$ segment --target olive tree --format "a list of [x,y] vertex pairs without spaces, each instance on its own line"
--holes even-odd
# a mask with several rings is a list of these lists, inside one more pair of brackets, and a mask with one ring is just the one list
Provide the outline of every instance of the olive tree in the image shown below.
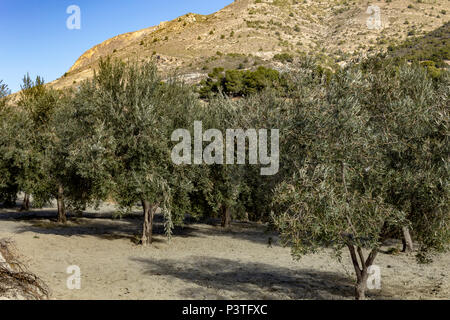
[[24,161],[17,179],[19,183],[21,191],[25,192],[24,209],[28,209],[29,195],[33,195],[34,205],[39,208],[53,199],[57,199],[58,205],[58,222],[65,222],[65,212],[63,208],[63,200],[61,197],[61,182],[54,179],[50,171],[50,156],[49,151],[54,141],[53,141],[51,132],[52,122],[55,112],[59,107],[61,97],[61,93],[46,86],[43,79],[39,76],[33,81],[27,74],[23,79],[22,89],[19,95],[18,107],[24,114],[27,119],[26,135],[28,140],[24,147],[23,153],[27,156],[27,161]]
[[5,207],[14,206],[19,189],[19,185],[17,178],[22,166],[20,153],[23,149],[23,143],[25,140],[23,134],[27,125],[23,114],[19,112],[14,112],[13,108],[7,105],[7,96],[10,92],[7,86],[0,81],[0,200]]
[[45,151],[48,145],[47,132],[48,123],[54,106],[54,99],[55,95],[44,87],[43,80],[39,77],[34,81],[27,75],[24,79],[17,106],[6,105],[4,102],[1,109],[2,115],[1,120],[2,124],[1,141],[1,146],[3,150],[1,154],[4,173],[2,175],[4,180],[8,178],[9,182],[3,189],[4,191],[9,189],[7,202],[14,204],[18,191],[25,191],[25,196],[22,209],[29,210],[29,195],[33,194],[37,203],[45,202],[46,196],[40,197],[40,195],[47,194],[46,189],[48,180],[44,169],[45,157]]
[[[274,89],[268,89],[260,93],[237,100],[233,100],[219,95],[211,98],[202,118],[205,135],[204,148],[205,158],[209,156],[212,146],[220,145],[220,154],[213,152],[211,156],[215,162],[203,166],[203,173],[200,185],[201,194],[196,194],[196,201],[202,204],[207,203],[204,214],[208,215],[208,211],[214,215],[221,214],[223,227],[229,227],[232,217],[257,221],[267,221],[270,217],[270,203],[272,199],[272,189],[283,175],[284,167],[280,168],[277,149],[272,150],[272,143],[279,144],[277,132],[284,129],[284,125],[289,115],[284,99]],[[211,139],[209,129],[219,130],[218,136],[223,141],[218,143],[216,135]],[[274,174],[263,173],[274,164]]]
[[295,172],[277,187],[273,204],[273,220],[285,244],[291,246],[296,259],[307,253],[313,253],[324,247],[332,247],[340,254],[343,248],[347,248],[356,274],[355,298],[364,299],[370,267],[373,265],[382,243],[392,228],[412,227],[423,254],[445,250],[449,242],[448,135],[448,91],[434,86],[424,70],[418,67],[405,65],[364,73],[358,68],[351,67],[332,76],[328,83],[319,87],[313,86],[314,98],[320,91],[321,99],[309,99],[307,95],[295,102],[295,114],[292,118],[293,125],[288,133],[300,145]]
[[[107,59],[100,62],[93,79],[80,89],[88,92],[90,96],[89,101],[93,108],[93,121],[102,127],[111,153],[108,157],[108,163],[105,167],[112,180],[111,194],[123,209],[129,209],[140,202],[143,208],[144,218],[141,243],[145,245],[152,244],[153,220],[157,209],[161,208],[165,221],[165,232],[170,236],[174,221],[181,222],[182,218],[173,219],[173,210],[175,202],[173,197],[187,199],[186,193],[191,189],[190,167],[179,167],[172,162],[171,155],[172,146],[171,137],[172,132],[177,129],[190,127],[193,121],[190,119],[195,112],[197,101],[190,89],[174,80],[163,82],[159,76],[155,65],[151,62],[123,62]],[[175,210],[179,214],[185,214],[180,210]]]
[[[208,205],[205,209],[204,215],[212,214],[221,216],[221,225],[225,228],[229,228],[233,217],[232,213],[238,203],[238,198],[242,188],[242,166],[235,164],[235,154],[232,155],[232,160],[226,152],[226,135],[227,129],[232,129],[236,128],[236,120],[239,114],[239,106],[229,99],[223,96],[218,96],[211,100],[201,118],[203,127],[203,131],[208,132],[207,130],[217,130],[217,136],[209,137],[202,146],[206,147],[201,152],[210,157],[210,162],[203,159],[202,172],[201,178],[206,180],[200,180],[201,184],[201,192],[205,197]],[[208,149],[213,146],[217,147],[215,151]]]
[[[267,147],[266,145],[267,156],[274,158],[278,157],[278,168],[273,174],[263,175],[261,169],[270,166],[261,158],[260,151],[262,146],[258,146],[258,154],[259,160],[257,164],[247,164],[244,168],[242,175],[244,188],[240,198],[248,216],[249,220],[258,221],[270,222],[270,205],[273,199],[273,190],[292,169],[292,159],[289,157],[294,153],[292,149],[297,147],[297,144],[292,144],[288,137],[285,133],[289,131],[290,121],[292,111],[291,104],[292,99],[286,99],[286,93],[278,91],[274,89],[267,89],[258,94],[250,96],[240,100],[240,113],[237,119],[237,126],[245,130],[252,129],[257,131],[266,130],[267,134]],[[275,155],[276,150],[272,150],[272,141],[278,144],[278,151]],[[278,140],[272,140],[275,129],[278,131]],[[259,136],[259,142],[263,142],[261,134]]]
[[45,169],[52,183],[57,186],[58,218],[60,222],[66,222],[66,210],[71,209],[78,213],[82,212],[89,205],[98,207],[100,201],[107,198],[111,189],[111,176],[109,171],[112,161],[114,146],[114,140],[106,129],[103,121],[97,115],[95,107],[90,100],[93,93],[91,88],[83,84],[83,89],[74,91],[69,90],[60,96],[58,107],[50,121],[49,130],[50,143],[46,151],[46,165]]
[[29,133],[31,129],[26,113],[13,107],[8,107],[0,110],[0,201],[4,202],[4,206],[9,207],[14,207],[18,193],[23,187],[23,179],[24,169],[33,163],[32,155],[29,153],[30,147],[30,140]]

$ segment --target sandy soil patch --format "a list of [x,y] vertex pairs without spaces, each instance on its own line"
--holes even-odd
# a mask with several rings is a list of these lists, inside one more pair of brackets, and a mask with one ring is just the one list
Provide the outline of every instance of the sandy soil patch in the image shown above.
[[[135,243],[141,227],[140,212],[123,219],[113,219],[111,206],[99,213],[91,212],[83,218],[72,217],[66,226],[57,226],[53,220],[56,214],[53,208],[28,213],[0,210],[0,238],[10,238],[14,240],[30,270],[43,279],[51,288],[51,299],[353,299],[353,271],[346,251],[341,264],[334,259],[331,251],[325,250],[320,254],[308,256],[299,261],[293,261],[288,248],[280,247],[276,235],[265,232],[265,226],[259,224],[236,222],[230,231],[225,231],[213,224],[189,224],[176,230],[170,244],[162,233],[161,217],[158,217],[156,241],[152,247],[144,248]],[[450,299],[449,269],[450,254],[441,256],[429,265],[416,265],[414,256],[405,254],[393,255],[381,253],[376,261],[382,271],[382,290],[368,292],[370,299]],[[65,284],[69,275],[65,272],[70,265],[78,265],[81,270],[81,290],[69,290]],[[273,239],[272,247],[267,244],[269,236]],[[400,247],[399,242],[392,245]]]

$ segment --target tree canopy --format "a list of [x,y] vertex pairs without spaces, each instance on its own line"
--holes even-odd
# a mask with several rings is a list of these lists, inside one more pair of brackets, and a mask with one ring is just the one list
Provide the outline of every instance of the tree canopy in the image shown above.
[[[329,83],[310,91],[312,98],[318,91],[321,95],[320,100],[303,98],[294,102],[295,114],[290,135],[303,146],[297,154],[296,171],[278,186],[275,193],[273,218],[286,244],[291,245],[296,258],[324,247],[332,247],[339,252],[345,247],[349,249],[357,277],[356,298],[364,298],[368,269],[373,263],[382,242],[392,229],[411,226],[420,245],[419,258],[443,250],[449,243],[450,230],[448,173],[448,77],[436,87],[422,67],[404,65],[363,73],[359,67],[352,67],[335,74]],[[363,249],[370,250],[366,258]]]

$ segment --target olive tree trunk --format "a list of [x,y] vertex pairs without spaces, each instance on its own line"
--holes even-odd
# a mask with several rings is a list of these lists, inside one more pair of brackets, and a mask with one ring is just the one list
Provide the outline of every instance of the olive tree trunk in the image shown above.
[[59,185],[58,188],[57,202],[58,216],[58,223],[66,223],[67,221],[65,204],[64,199],[64,189],[62,185]]
[[157,205],[151,205],[150,202],[146,200],[142,200],[142,202],[144,214],[143,231],[141,241],[142,245],[146,246],[151,244],[152,242],[153,230],[153,225],[154,215],[156,211]]
[[403,249],[402,252],[411,252],[414,250],[412,238],[408,227],[403,227],[402,230],[403,236],[402,241],[403,245]]
[[22,205],[20,209],[20,211],[29,211],[30,209],[30,195],[26,193],[25,192],[24,199]]
[[231,223],[231,211],[229,207],[225,205],[223,205],[222,208],[222,221],[221,226],[224,228],[229,228]]
[[377,249],[373,249],[370,253],[367,259],[365,259],[362,249],[351,244],[347,244],[355,271],[357,279],[355,287],[355,300],[365,300],[366,296],[365,295],[367,288],[367,281],[369,276],[368,271],[369,267],[374,264],[373,263],[377,255],[378,251]]

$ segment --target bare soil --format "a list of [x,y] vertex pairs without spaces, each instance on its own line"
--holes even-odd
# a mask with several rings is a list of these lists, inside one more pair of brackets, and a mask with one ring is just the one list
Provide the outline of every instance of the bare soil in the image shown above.
[[[163,234],[161,217],[157,217],[155,243],[150,247],[141,247],[137,242],[141,227],[141,215],[138,207],[134,214],[122,219],[114,219],[114,206],[105,206],[98,212],[92,210],[81,218],[71,217],[66,225],[59,225],[55,223],[56,212],[53,207],[26,213],[0,209],[0,238],[9,238],[15,241],[17,247],[29,269],[45,281],[51,290],[51,299],[352,299],[354,278],[352,267],[347,252],[343,253],[342,262],[338,262],[329,250],[305,257],[299,261],[293,261],[289,249],[281,246],[275,234],[267,233],[264,224],[234,222],[231,230],[225,231],[215,222],[186,224],[184,228],[177,228],[170,243]],[[367,292],[369,299],[450,299],[450,284],[449,277],[450,254],[442,255],[429,265],[418,265],[413,254],[386,254],[389,248],[402,247],[398,241],[392,241],[377,258],[376,263],[381,268],[382,289]],[[67,266],[78,265],[81,270],[81,290],[71,290],[67,289]]]

